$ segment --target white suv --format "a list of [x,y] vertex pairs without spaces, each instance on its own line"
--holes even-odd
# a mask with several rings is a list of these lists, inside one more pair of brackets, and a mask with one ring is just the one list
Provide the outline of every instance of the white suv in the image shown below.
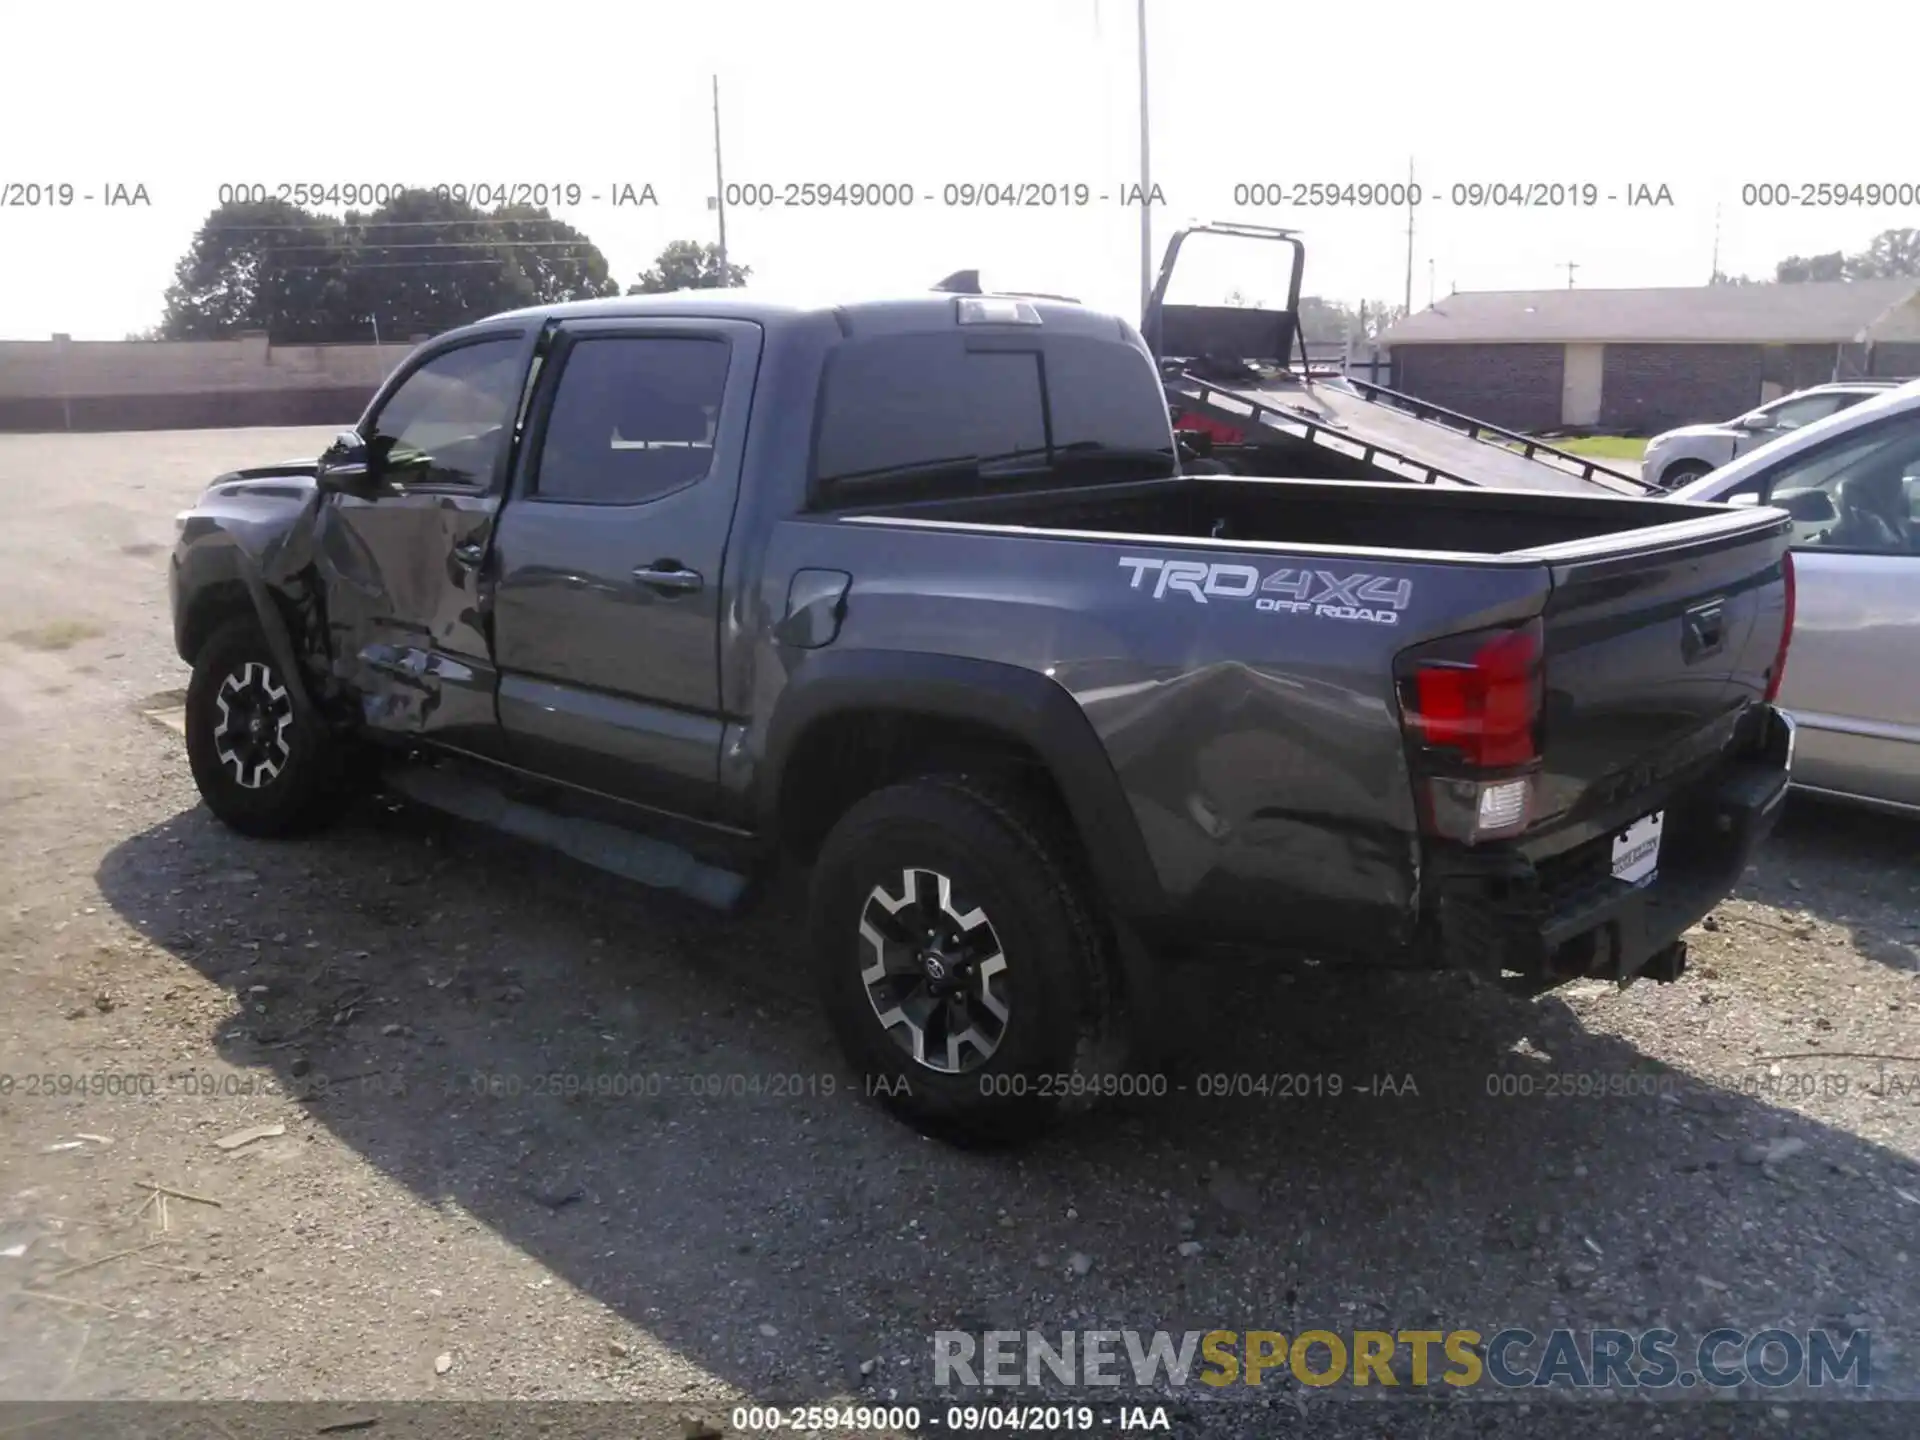
[[1640,472],[1643,478],[1668,490],[1687,484],[1737,457],[1794,430],[1885,392],[1903,382],[1892,380],[1861,380],[1818,385],[1775,400],[1725,423],[1688,425],[1653,436],[1644,449]]

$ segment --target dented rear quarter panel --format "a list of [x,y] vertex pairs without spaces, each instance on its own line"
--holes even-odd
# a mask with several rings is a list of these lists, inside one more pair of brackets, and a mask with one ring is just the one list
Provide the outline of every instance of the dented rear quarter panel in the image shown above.
[[[1418,896],[1418,830],[1391,671],[1398,650],[1442,634],[1526,618],[1542,609],[1550,586],[1544,565],[1493,558],[1115,536],[1018,533],[988,527],[848,517],[784,520],[770,533],[758,606],[763,617],[782,614],[790,575],[802,566],[838,569],[853,576],[834,650],[929,653],[996,662],[1047,676],[1074,700],[1099,738],[1139,827],[1172,914],[1204,912],[1209,934],[1397,944],[1409,938]],[[784,649],[758,624],[748,745],[767,730],[784,688],[802,674],[811,652]],[[1312,603],[1320,595],[1370,598],[1365,619]]]

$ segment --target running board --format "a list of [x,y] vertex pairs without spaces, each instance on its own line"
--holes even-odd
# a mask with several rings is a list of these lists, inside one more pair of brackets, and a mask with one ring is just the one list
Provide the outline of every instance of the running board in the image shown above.
[[582,863],[656,889],[674,890],[721,911],[734,910],[748,887],[746,876],[703,863],[680,846],[600,821],[565,815],[515,799],[485,782],[426,765],[400,765],[389,769],[382,779],[387,789],[424,805],[552,849]]

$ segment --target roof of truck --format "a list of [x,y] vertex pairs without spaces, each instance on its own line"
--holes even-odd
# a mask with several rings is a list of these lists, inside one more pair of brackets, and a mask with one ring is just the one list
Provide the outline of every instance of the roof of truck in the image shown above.
[[954,323],[957,302],[969,299],[1018,299],[1031,306],[1045,328],[1072,333],[1106,333],[1117,339],[1133,339],[1133,327],[1120,317],[1073,302],[1030,296],[966,296],[937,292],[852,297],[836,292],[736,288],[687,290],[658,294],[629,295],[528,307],[492,316],[479,324],[535,317],[559,321],[593,319],[698,318],[747,320],[767,327],[803,323],[831,316],[845,333],[925,330]]

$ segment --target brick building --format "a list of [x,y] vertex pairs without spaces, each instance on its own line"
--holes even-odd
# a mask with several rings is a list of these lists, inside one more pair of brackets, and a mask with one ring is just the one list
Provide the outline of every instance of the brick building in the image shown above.
[[1377,343],[1390,352],[1394,388],[1486,421],[1529,432],[1576,426],[1644,436],[1685,423],[1726,420],[1778,395],[1833,379],[1920,375],[1920,280],[1895,280],[1686,288],[1455,293],[1388,329]]

